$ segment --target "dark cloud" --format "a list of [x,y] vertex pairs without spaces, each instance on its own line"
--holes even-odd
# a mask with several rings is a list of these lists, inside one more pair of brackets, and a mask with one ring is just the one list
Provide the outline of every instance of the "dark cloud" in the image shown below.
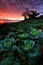
[[24,9],[28,8],[34,10],[35,9],[39,11],[37,12],[43,13],[43,0],[0,0],[0,8],[5,8],[15,10],[15,7],[17,9],[24,8]]

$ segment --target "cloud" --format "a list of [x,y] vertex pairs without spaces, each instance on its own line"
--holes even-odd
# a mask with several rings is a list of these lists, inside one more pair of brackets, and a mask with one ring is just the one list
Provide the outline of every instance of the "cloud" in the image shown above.
[[[39,13],[43,13],[43,0],[0,0],[0,12],[2,8],[2,10],[6,9],[5,10],[12,13],[13,15],[13,13],[16,14],[17,16],[17,12],[19,15],[19,13],[22,14],[26,9],[30,10],[34,10],[34,9],[38,11]],[[3,13],[4,13],[4,12],[3,11]],[[16,13],[15,13],[15,12],[16,12]]]
[[[3,7],[4,8],[5,7],[9,9],[12,7],[10,6],[15,6],[15,4],[18,8],[20,7],[23,8],[21,7],[27,8],[25,7],[29,8],[33,9],[31,8],[36,8],[37,10],[41,8],[42,9],[43,9],[43,0],[0,0],[0,7],[2,8]],[[41,11],[42,11],[43,10],[41,10]]]

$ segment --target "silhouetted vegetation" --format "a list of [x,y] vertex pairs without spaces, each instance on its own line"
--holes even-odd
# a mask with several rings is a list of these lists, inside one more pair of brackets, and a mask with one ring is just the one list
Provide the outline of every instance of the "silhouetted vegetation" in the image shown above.
[[[26,21],[28,19],[34,19],[32,20],[37,19],[39,19],[35,17],[41,13],[37,13],[36,11],[27,11],[23,13],[23,15]],[[27,17],[28,17],[28,18],[27,19]]]

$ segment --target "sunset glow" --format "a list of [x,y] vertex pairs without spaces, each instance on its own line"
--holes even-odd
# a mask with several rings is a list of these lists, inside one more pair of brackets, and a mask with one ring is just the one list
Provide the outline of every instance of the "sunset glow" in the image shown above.
[[[22,16],[23,12],[25,12],[28,9],[28,10],[37,10],[38,12],[43,14],[43,1],[42,0],[38,0],[36,1],[36,0],[0,0],[0,19],[1,21],[0,22],[5,22],[5,21],[3,21],[3,18],[5,20],[7,19],[7,20],[24,20],[24,17]],[[29,18],[28,15],[27,18]],[[8,22],[6,21],[6,22]],[[41,5],[40,5],[41,4]]]
[[[0,9],[0,18],[1,20],[8,20],[11,21],[11,20],[14,20],[12,22],[16,22],[18,20],[18,21],[24,20],[24,17],[22,16],[22,13],[23,11],[20,10],[18,11],[16,10],[14,12],[12,10],[11,11],[6,9]],[[4,21],[5,24],[7,21]],[[21,12],[20,11],[21,11]]]
[[0,21],[0,25],[6,23],[4,21]]
[[6,17],[8,16],[4,17],[3,16],[1,17],[0,18],[2,20],[24,20],[24,17],[23,16],[19,17],[16,17],[16,18],[12,16]]

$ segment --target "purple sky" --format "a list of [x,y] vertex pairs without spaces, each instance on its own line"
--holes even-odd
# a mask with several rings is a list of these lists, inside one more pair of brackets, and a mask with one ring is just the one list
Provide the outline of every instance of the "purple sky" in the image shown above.
[[[38,10],[39,12],[43,12],[43,0],[0,0],[0,8],[6,8],[10,9],[11,7],[9,6],[16,6],[16,8],[19,8],[17,9],[22,8],[30,8],[30,9],[34,8]],[[15,9],[14,7],[13,9]]]
[[[1,19],[3,17],[3,18],[7,16],[9,16],[6,18],[10,17],[11,19],[10,15],[11,16],[13,17],[11,18],[16,17],[18,16],[19,19],[19,15],[20,17],[25,10],[26,12],[27,7],[29,10],[37,10],[38,12],[43,14],[43,0],[0,0],[0,15]],[[4,15],[5,13],[5,16],[2,16]],[[3,15],[2,14],[3,12]],[[8,13],[8,14],[7,15],[7,13]]]

